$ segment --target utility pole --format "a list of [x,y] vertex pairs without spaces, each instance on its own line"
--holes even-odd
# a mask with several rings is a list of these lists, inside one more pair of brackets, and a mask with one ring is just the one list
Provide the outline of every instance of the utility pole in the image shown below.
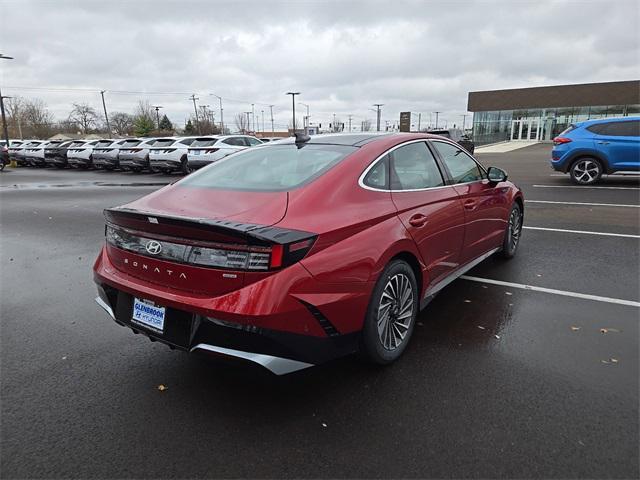
[[105,100],[104,96],[105,90],[103,90],[99,93],[101,93],[103,107],[107,129],[110,137],[111,137],[111,130],[108,117]]
[[333,117],[333,125],[332,123],[333,129],[332,127],[333,132],[337,132],[336,119],[336,115],[334,112]]
[[250,115],[253,113],[250,111],[245,112],[245,113],[247,116],[247,123],[244,134],[247,134],[249,129],[250,129]]
[[349,132],[351,132],[352,126],[352,119],[353,115],[351,114],[348,115]]
[[299,104],[306,107],[306,116],[304,117],[303,126],[305,129],[309,127],[310,126],[309,115],[309,105],[301,102],[299,102]]
[[261,112],[262,124],[262,133],[264,134],[265,129],[264,120],[264,111],[262,108]]
[[463,118],[463,124],[462,128],[463,134],[464,134],[466,123],[466,117],[469,115],[465,114],[464,114],[460,116],[464,117]]
[[435,111],[437,112],[434,112],[436,116],[435,123],[435,129],[439,128],[438,127],[438,123],[439,113],[443,113],[439,111]]
[[202,135],[197,109],[196,102],[199,98],[194,95],[193,93],[191,97],[189,97],[193,102],[196,124],[199,134],[200,135]]
[[385,104],[373,104],[377,109],[377,126],[376,128],[378,132],[380,131],[380,127],[381,113],[380,107],[384,105]]
[[421,130],[421,113],[418,113],[418,132],[422,131]]
[[273,106],[275,105],[269,105],[270,109],[271,128],[272,135],[274,132],[274,125],[273,110]]
[[[3,124],[3,132],[6,143],[7,149],[10,145],[8,131],[8,127],[5,114],[4,103],[4,98],[10,98],[8,97],[3,97],[0,90],[0,111]],[[7,56],[0,54],[0,59],[13,59],[13,57]]]
[[300,95],[301,92],[287,92],[286,95],[291,95],[292,99],[292,130],[295,137],[296,127],[295,104],[295,97],[296,95]]
[[213,94],[209,94],[219,99],[220,113],[220,129],[222,134],[224,134],[224,130],[223,113],[222,99],[220,96]]
[[161,106],[154,106],[152,105],[156,112],[157,122],[157,127],[159,131],[160,129],[160,124],[159,113],[159,109],[164,108]]

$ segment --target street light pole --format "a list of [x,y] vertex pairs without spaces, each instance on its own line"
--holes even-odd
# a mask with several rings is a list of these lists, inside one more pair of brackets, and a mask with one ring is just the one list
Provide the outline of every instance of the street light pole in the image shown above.
[[352,119],[353,115],[351,114],[348,115],[349,128],[349,132],[351,132],[352,124]]
[[270,109],[271,128],[272,135],[273,133],[274,135],[274,125],[273,110],[273,106],[275,105],[269,105]]
[[249,111],[245,112],[245,113],[247,116],[247,123],[244,134],[248,133],[248,131],[250,127],[250,115],[253,113]]
[[380,126],[381,112],[380,107],[384,105],[385,104],[373,104],[377,109],[377,129],[378,133],[380,130]]
[[292,130],[295,137],[296,129],[296,125],[295,106],[295,97],[296,95],[300,95],[301,92],[288,92],[285,94],[293,96],[292,97]]
[[157,127],[159,131],[160,129],[160,124],[159,113],[159,109],[164,108],[161,106],[153,106],[151,107],[155,108],[157,120]]
[[306,115],[305,120],[303,123],[303,127],[308,128],[310,123],[309,118],[309,105],[301,102],[299,102],[299,104],[306,107]]
[[224,134],[224,127],[223,114],[222,97],[219,96],[214,94],[209,94],[219,99],[220,113],[220,129],[222,134]]
[[466,124],[466,117],[469,115],[465,114],[464,114],[462,115],[463,119],[463,125],[462,127],[463,135],[465,130]]
[[264,134],[265,127],[264,124],[264,111],[262,108],[261,112],[262,126],[262,133]]
[[435,111],[437,112],[434,112],[436,116],[435,123],[435,129],[439,128],[438,127],[438,123],[439,113],[443,113],[439,111]]

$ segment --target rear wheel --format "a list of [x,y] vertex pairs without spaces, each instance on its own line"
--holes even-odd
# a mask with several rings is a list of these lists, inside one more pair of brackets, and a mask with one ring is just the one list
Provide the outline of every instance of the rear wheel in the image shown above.
[[187,175],[192,172],[191,168],[188,164],[188,160],[186,156],[183,156],[181,160],[181,166],[180,170],[183,174]]
[[510,212],[507,227],[503,241],[502,254],[503,257],[509,259],[514,257],[518,247],[522,231],[523,215],[521,207],[518,203],[514,203]]
[[382,365],[391,363],[402,355],[412,335],[419,308],[417,282],[412,268],[405,262],[401,260],[395,260],[388,264],[375,285],[368,308],[362,333],[361,348],[361,354],[371,362]]
[[580,185],[586,185],[593,184],[599,181],[603,172],[602,166],[600,162],[594,158],[586,157],[578,160],[573,164],[570,170],[570,175],[573,182]]

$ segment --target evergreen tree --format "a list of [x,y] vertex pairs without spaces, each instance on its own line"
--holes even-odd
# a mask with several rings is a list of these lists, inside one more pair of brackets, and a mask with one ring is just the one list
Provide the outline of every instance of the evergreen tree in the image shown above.
[[173,130],[173,126],[171,122],[166,115],[164,115],[161,120],[159,125],[159,129],[163,131],[171,131]]
[[155,130],[155,125],[152,119],[148,117],[144,116],[140,116],[135,119],[134,124],[134,135],[143,137],[148,136],[151,132]]
[[195,129],[191,121],[191,119],[190,118],[185,126],[184,133],[187,135],[192,135],[196,134]]

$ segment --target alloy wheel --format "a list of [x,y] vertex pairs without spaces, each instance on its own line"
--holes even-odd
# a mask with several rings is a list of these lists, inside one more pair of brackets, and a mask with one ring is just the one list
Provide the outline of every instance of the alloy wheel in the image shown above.
[[512,251],[516,249],[521,235],[522,227],[522,217],[520,213],[519,209],[513,209],[510,215],[509,222],[509,245]]
[[401,273],[389,278],[383,290],[379,304],[377,318],[378,335],[382,346],[387,350],[395,350],[402,344],[410,328],[413,317],[414,309],[414,297],[413,288],[411,282],[407,276]]
[[574,168],[574,178],[580,183],[588,184],[594,182],[599,177],[600,171],[599,165],[595,162],[591,160],[582,160],[577,163]]

